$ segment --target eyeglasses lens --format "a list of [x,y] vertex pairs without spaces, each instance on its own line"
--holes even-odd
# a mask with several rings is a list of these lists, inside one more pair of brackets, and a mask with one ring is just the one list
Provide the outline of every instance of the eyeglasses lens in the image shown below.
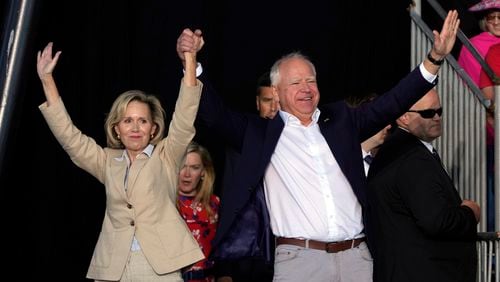
[[495,14],[490,14],[486,16],[486,21],[492,23],[494,23],[496,19],[500,21],[500,13],[493,13]]
[[410,110],[407,112],[415,112],[419,114],[420,114],[421,117],[427,119],[433,118],[435,115],[436,114],[439,116],[441,116],[443,111],[442,106],[441,108],[435,109],[417,110]]

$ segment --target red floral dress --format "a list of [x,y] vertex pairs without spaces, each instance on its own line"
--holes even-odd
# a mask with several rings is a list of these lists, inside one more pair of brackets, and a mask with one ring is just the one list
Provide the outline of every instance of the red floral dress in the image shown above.
[[[187,196],[179,195],[178,199],[179,203],[180,213],[191,231],[193,236],[197,241],[203,252],[206,258],[209,257],[212,247],[211,243],[215,236],[218,218],[218,212],[220,204],[218,196],[212,195],[210,199],[210,206],[214,215],[213,219],[210,219],[207,212],[200,203],[193,204],[194,196]],[[198,274],[210,269],[213,267],[213,261],[206,259],[199,261],[185,271],[190,272],[194,275],[192,277],[196,278]],[[184,281],[199,282],[210,282],[214,281],[214,275],[209,275],[202,279],[189,279]]]

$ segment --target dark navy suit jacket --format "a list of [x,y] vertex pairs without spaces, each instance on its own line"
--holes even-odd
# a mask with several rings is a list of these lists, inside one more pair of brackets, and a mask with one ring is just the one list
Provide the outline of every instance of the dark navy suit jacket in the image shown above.
[[[204,82],[204,86],[197,118],[198,125],[208,127],[213,136],[240,154],[241,158],[233,169],[234,175],[222,190],[219,224],[214,244],[216,259],[228,259],[264,255],[269,258],[273,255],[272,242],[269,225],[269,219],[261,183],[284,126],[284,122],[278,114],[274,119],[264,119],[255,114],[244,114],[233,111],[226,107],[221,99],[204,79],[203,75],[199,78]],[[423,78],[421,71],[417,68],[404,78],[393,88],[374,101],[355,108],[350,107],[343,101],[327,104],[320,107],[321,113],[318,122],[321,131],[341,169],[348,180],[358,200],[365,212],[367,203],[365,187],[366,181],[362,160],[360,143],[374,134],[401,115],[434,86]],[[369,237],[369,231],[365,222],[365,234]]]

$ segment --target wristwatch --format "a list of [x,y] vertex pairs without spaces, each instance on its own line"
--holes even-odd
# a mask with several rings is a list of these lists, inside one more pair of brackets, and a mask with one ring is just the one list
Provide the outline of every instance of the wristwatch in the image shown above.
[[427,59],[433,64],[437,66],[443,65],[441,64],[444,62],[444,58],[440,60],[438,60],[434,59],[431,55],[431,52],[430,51],[427,55]]

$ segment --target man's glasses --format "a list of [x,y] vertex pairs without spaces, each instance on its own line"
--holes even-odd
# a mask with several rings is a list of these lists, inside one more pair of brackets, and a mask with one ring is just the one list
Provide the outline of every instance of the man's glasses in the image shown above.
[[420,114],[421,117],[427,119],[433,118],[435,115],[436,114],[439,116],[441,116],[443,111],[443,108],[441,107],[437,109],[413,110],[408,110],[408,112],[415,112],[419,114]]

